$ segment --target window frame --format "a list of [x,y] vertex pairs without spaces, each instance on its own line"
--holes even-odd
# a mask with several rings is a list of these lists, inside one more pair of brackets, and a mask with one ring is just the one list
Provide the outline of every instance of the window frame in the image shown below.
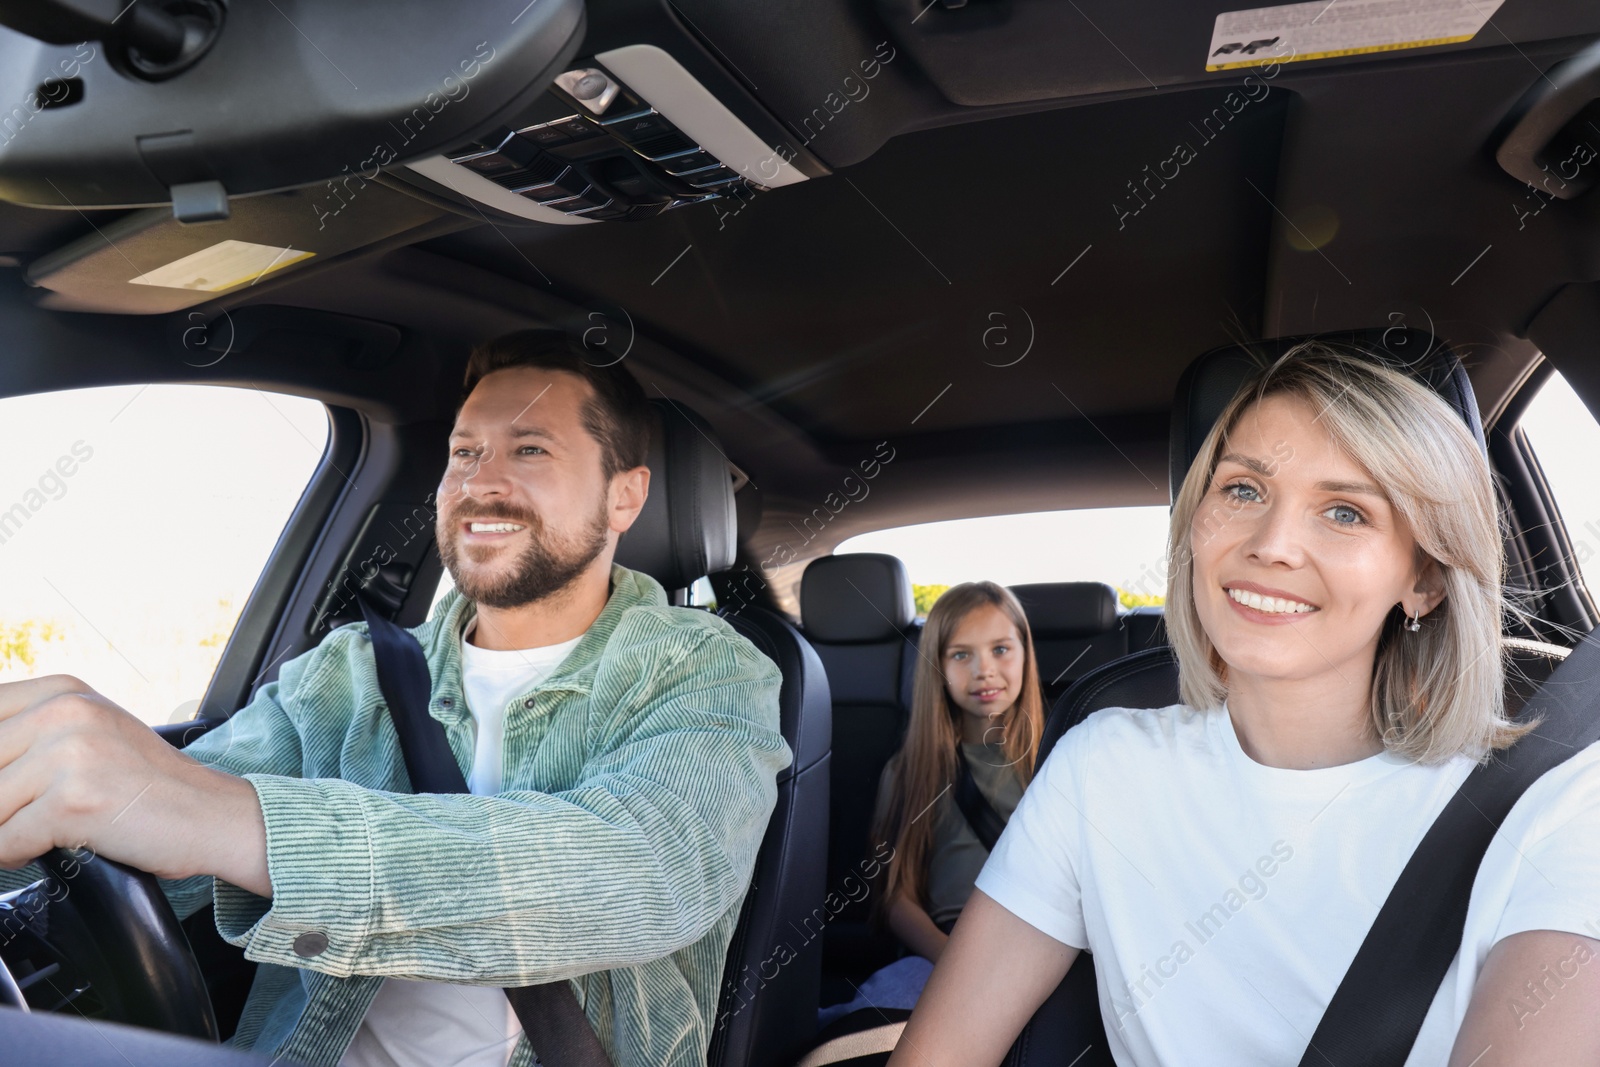
[[[1530,590],[1536,613],[1552,622],[1586,632],[1593,629],[1600,618],[1592,592],[1585,587],[1575,557],[1575,551],[1556,498],[1521,421],[1532,401],[1558,369],[1546,358],[1541,358],[1499,413],[1487,435],[1498,496],[1512,528],[1506,542],[1508,560],[1507,587]],[[1570,641],[1553,627],[1528,636],[1565,646]]]

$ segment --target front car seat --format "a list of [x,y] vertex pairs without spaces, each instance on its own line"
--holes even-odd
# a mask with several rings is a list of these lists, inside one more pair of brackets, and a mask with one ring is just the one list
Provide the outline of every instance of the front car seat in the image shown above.
[[[1090,953],[1081,953],[1059,988],[1040,1007],[1008,1053],[1004,1067],[1112,1067]],[[1264,360],[1269,362],[1310,337],[1294,337],[1214,349],[1195,360],[1180,377],[1171,416],[1169,486],[1174,501],[1206,435],[1247,376]],[[1142,650],[1097,668],[1077,680],[1051,708],[1035,765],[1040,766],[1062,734],[1097,710],[1110,707],[1157,708],[1180,703],[1177,658],[1169,645]],[[1447,347],[1419,331],[1392,329],[1318,335],[1315,339],[1404,367],[1428,384],[1460,414],[1487,455],[1477,402],[1466,372]],[[1519,709],[1568,652],[1559,646],[1521,638],[1504,638],[1511,660],[1507,674],[1508,714]]]
[[[775,1067],[813,1035],[820,992],[821,943],[802,943],[793,932],[824,909],[831,738],[831,697],[820,660],[794,627],[774,614],[753,606],[723,618],[779,665],[783,675],[780,697],[781,732],[795,759],[777,778],[778,796],[726,958],[722,989],[708,1053],[708,1067]],[[652,401],[660,418],[646,459],[653,475],[646,505],[632,528],[619,541],[615,562],[651,575],[682,603],[682,592],[702,576],[731,566],[735,551],[735,514],[731,472],[708,422],[673,401]]]

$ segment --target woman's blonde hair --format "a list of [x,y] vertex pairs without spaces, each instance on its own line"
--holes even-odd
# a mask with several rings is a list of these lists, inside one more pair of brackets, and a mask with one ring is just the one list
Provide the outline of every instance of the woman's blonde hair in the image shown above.
[[885,916],[887,904],[900,896],[923,904],[934,817],[922,817],[956,779],[961,710],[949,700],[943,670],[944,655],[957,629],[972,611],[987,604],[999,608],[1016,628],[1025,657],[1021,692],[998,724],[1006,764],[1014,768],[1024,786],[1032,779],[1034,762],[1043,729],[1043,706],[1036,657],[1024,609],[1012,592],[992,581],[957,584],[942,594],[931,607],[922,633],[914,676],[912,710],[905,741],[888,766],[891,799],[873,831],[872,840],[894,844],[884,891],[878,897],[877,917]]
[[1180,700],[1197,709],[1217,708],[1227,694],[1226,666],[1199,621],[1193,587],[1194,538],[1211,536],[1230,516],[1219,504],[1192,529],[1230,435],[1248,409],[1271,396],[1298,398],[1310,406],[1339,448],[1378,482],[1392,507],[1413,532],[1419,566],[1429,557],[1437,561],[1447,595],[1412,634],[1402,628],[1407,618],[1398,603],[1382,623],[1369,692],[1370,719],[1387,749],[1422,763],[1439,763],[1463,753],[1480,761],[1512,743],[1535,725],[1506,718],[1502,614],[1529,617],[1505,591],[1505,537],[1487,458],[1462,417],[1423,381],[1387,363],[1308,341],[1259,366],[1240,387],[1202,443],[1173,505],[1169,530],[1165,622],[1179,666]]

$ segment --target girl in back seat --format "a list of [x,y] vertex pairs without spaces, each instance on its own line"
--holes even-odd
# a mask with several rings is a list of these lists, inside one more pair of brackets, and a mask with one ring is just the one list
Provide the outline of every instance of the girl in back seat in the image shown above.
[[911,716],[902,750],[887,763],[880,780],[871,840],[891,844],[894,852],[878,889],[876,912],[912,954],[870,976],[856,1001],[823,1010],[822,1023],[864,1006],[911,1008],[939,957],[993,845],[1030,781],[1044,721],[1035,653],[1024,611],[1012,592],[992,581],[954,585],[932,605],[923,631],[915,670]]

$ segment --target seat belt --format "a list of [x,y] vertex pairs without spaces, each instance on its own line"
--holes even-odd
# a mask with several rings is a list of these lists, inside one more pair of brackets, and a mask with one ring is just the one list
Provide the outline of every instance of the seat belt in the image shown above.
[[994,846],[1005,826],[1005,821],[995,810],[983,795],[976,782],[964,752],[957,746],[958,769],[954,792],[955,800],[965,819],[986,851],[992,851]]
[[[451,750],[443,725],[428,713],[432,682],[423,649],[411,633],[389,620],[364,597],[357,596],[371,637],[381,692],[398,735],[402,755],[415,793],[468,793],[467,783]],[[504,992],[543,1067],[611,1067],[611,1062],[566,980],[536,985],[505,988]]]
[[1474,769],[1439,815],[1405,866],[1330,1002],[1301,1059],[1299,1067],[1403,1067],[1450,965],[1460,950],[1473,883],[1487,847],[1515,803],[1538,778],[1600,738],[1600,634],[1585,635],[1524,706],[1520,721],[1543,715],[1542,724],[1488,762]]

